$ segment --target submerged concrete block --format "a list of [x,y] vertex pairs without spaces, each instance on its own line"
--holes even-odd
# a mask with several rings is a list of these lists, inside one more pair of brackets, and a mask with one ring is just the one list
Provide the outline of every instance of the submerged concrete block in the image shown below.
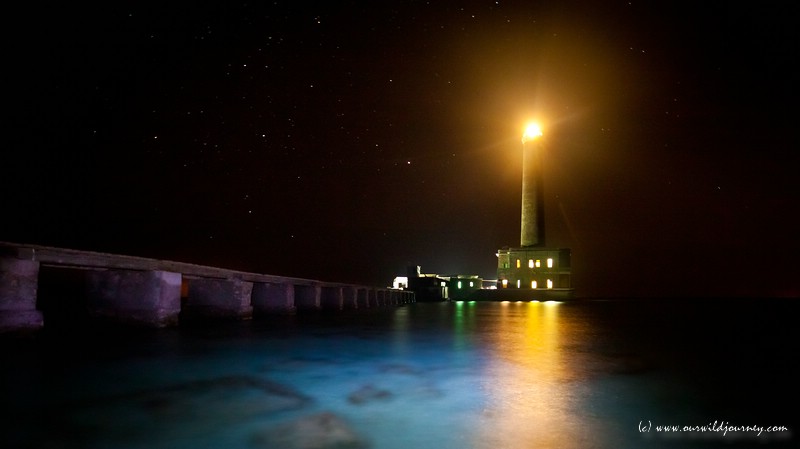
[[35,261],[5,258],[0,258],[0,333],[8,332],[40,329],[43,325],[43,315],[36,307],[38,285],[39,263]]
[[289,283],[257,283],[253,284],[252,299],[253,314],[257,315],[264,314],[280,314],[293,313],[296,311],[295,302],[295,288],[293,284]]
[[321,309],[321,287],[318,285],[295,285],[295,306],[298,310],[311,311],[315,311]]
[[180,311],[181,274],[164,271],[96,270],[87,272],[87,304],[89,314],[97,318],[126,323],[158,327],[164,327],[177,324]]
[[189,279],[188,296],[182,312],[188,316],[248,319],[252,317],[253,311],[251,296],[252,298],[253,283],[244,281],[240,279],[201,279]]

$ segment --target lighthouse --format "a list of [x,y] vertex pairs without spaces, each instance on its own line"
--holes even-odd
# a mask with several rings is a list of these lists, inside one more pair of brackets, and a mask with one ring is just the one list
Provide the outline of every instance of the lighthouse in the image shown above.
[[545,149],[542,129],[534,124],[526,127],[522,137],[522,182],[520,236],[520,247],[504,247],[497,251],[497,288],[510,292],[514,290],[518,291],[521,299],[562,299],[571,298],[574,291],[571,285],[571,250],[567,248],[548,248],[545,244],[545,222],[543,160]]

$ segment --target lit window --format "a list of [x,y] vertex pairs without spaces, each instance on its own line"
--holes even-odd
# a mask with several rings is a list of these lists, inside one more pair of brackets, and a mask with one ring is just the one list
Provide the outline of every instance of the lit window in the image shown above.
[[547,287],[548,289],[552,289],[553,288],[553,284],[552,280],[548,279],[547,282]]
[[520,288],[521,284],[521,280],[517,280],[517,288]]
[[552,258],[548,258],[547,261],[547,266],[548,268],[552,268],[553,266],[553,260]]
[[540,260],[537,259],[535,262],[535,267],[539,268],[540,266],[541,268],[541,264]]
[[520,259],[517,259],[516,262],[516,267],[519,268],[521,267],[521,263]]
[[458,289],[461,289],[462,288],[462,284],[461,281],[458,281],[457,286]]
[[531,281],[531,287],[532,289],[536,289],[537,287],[537,282],[538,281],[535,280]]
[[508,282],[508,280],[507,279],[503,279],[502,282],[502,286],[503,288],[507,288]]
[[533,259],[529,259],[528,264],[529,268],[534,268],[534,261]]
[[445,287],[446,286],[446,282],[441,282],[441,287]]
[[471,280],[469,283],[469,287],[474,287],[474,284]]

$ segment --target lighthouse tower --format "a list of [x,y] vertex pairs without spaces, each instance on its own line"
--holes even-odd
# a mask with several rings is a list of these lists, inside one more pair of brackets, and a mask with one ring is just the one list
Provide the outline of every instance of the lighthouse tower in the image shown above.
[[521,232],[521,247],[532,247],[544,244],[544,218],[543,191],[541,171],[542,135],[540,128],[536,125],[530,125],[523,134],[522,187]]

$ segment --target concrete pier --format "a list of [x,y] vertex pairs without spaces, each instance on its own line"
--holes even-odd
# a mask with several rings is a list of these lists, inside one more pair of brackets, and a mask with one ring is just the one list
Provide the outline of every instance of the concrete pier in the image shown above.
[[295,286],[290,283],[254,283],[252,293],[252,304],[254,316],[274,314],[292,314],[296,312],[295,299]]
[[[41,266],[47,274],[47,291],[60,291],[64,284],[52,285],[53,280],[71,278],[71,295],[80,298],[80,304],[74,303],[75,310],[93,319],[154,327],[176,326],[181,319],[195,317],[227,319],[248,319],[254,316],[326,310],[339,311],[409,303],[413,301],[413,293],[356,285],[244,272],[178,262],[40,246],[0,242],[0,333],[21,330],[36,330],[46,325],[47,315],[59,316],[58,311],[70,305],[69,300],[47,296],[44,314],[37,308]],[[68,272],[69,276],[53,275]]]
[[369,301],[370,307],[378,307],[380,306],[379,299],[380,293],[380,289],[375,288],[377,289],[371,289],[369,295]]
[[186,317],[201,317],[206,318],[210,317],[244,319],[251,319],[254,311],[251,302],[253,282],[247,282],[237,278],[229,279],[189,279],[189,288],[187,301],[184,305],[182,312]]
[[343,296],[342,287],[338,286],[323,286],[321,293],[321,308],[325,310],[343,310]]
[[354,309],[358,308],[357,297],[358,288],[351,286],[342,286],[343,306],[344,309]]
[[31,329],[35,330],[43,326],[43,314],[36,309],[39,263],[35,261],[14,259],[15,258],[0,257],[0,332],[14,331]]
[[181,274],[164,271],[92,270],[87,272],[87,305],[89,314],[97,318],[131,324],[139,324],[157,327],[164,327],[178,324],[179,314],[181,310]]
[[368,301],[370,289],[368,288],[358,288],[356,294],[356,308],[369,308],[369,301]]
[[379,299],[379,306],[386,306],[390,304],[390,294],[389,290],[381,289],[378,297]]
[[318,311],[321,307],[321,289],[319,285],[295,285],[295,306],[300,311]]

